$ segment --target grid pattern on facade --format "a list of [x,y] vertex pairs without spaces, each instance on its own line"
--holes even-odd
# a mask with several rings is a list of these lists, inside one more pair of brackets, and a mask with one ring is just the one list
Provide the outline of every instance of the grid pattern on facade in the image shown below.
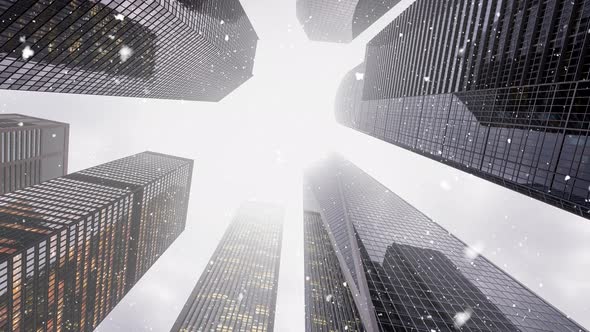
[[[186,168],[192,169],[192,162],[188,161],[162,178],[156,190],[169,201],[153,199],[146,188],[128,183],[107,180],[76,173],[0,196],[0,331],[92,331],[108,314],[156,259],[184,229],[191,173]],[[117,173],[135,172],[121,168],[112,170]],[[143,168],[158,168],[146,161]],[[145,223],[150,232],[141,233]],[[169,157],[174,164],[179,158]],[[142,247],[151,247],[147,253]],[[169,200],[167,194],[176,199]]]
[[305,285],[306,331],[310,332],[329,331],[364,331],[362,324],[354,303],[353,295],[340,268],[337,256],[330,242],[329,236],[323,224],[320,213],[311,211],[304,211],[304,219]]
[[[357,73],[364,73],[362,64],[347,74],[340,88],[336,109],[338,122],[393,144],[481,177],[584,217],[590,217],[590,147],[587,143],[589,131],[585,114],[590,106],[590,82],[568,83],[488,90],[468,91],[458,93],[375,100],[361,100],[362,89],[368,82],[356,79]],[[580,116],[555,114],[557,109],[561,110],[571,106],[571,112]]]
[[171,331],[193,332],[202,331],[273,331],[283,226],[283,210],[273,205],[252,202],[244,204],[238,211],[224,235],[204,272],[195,287]]
[[354,69],[364,73],[364,80],[356,81],[350,72],[342,83],[337,109],[337,118],[340,123],[399,146],[421,154],[587,218],[590,214],[590,151],[587,146],[590,123],[589,113],[590,97],[590,1],[507,0],[503,1],[480,0],[476,1],[457,0],[447,1],[419,0],[414,3],[368,44],[365,65]]
[[23,188],[63,175],[67,173],[67,156],[69,133],[69,128],[68,124],[16,114],[0,114],[0,194],[11,192]]
[[[350,224],[354,229],[355,238],[347,245],[359,247],[358,254],[354,256],[357,274],[363,274],[359,288],[367,290],[367,298],[355,297],[357,307],[367,299],[371,304],[372,317],[363,317],[363,324],[369,329],[384,331],[456,331],[459,324],[461,331],[586,331],[580,327],[482,256],[473,257],[465,254],[466,245],[348,161],[336,156],[317,165],[306,171],[306,181],[316,198],[334,195],[330,187],[334,178],[339,183],[338,196],[334,198],[342,201],[346,217],[340,221]],[[330,208],[327,199],[318,200],[323,218],[324,211]],[[458,317],[469,317],[462,325],[458,323]],[[344,270],[349,266],[341,260],[340,265]],[[329,227],[331,221],[325,220],[324,224]]]
[[251,77],[258,37],[238,0],[224,1],[212,0],[195,2],[170,0],[146,1],[124,0],[106,0],[98,1],[0,0],[0,89],[6,89],[152,98],[218,101]]
[[297,16],[299,21],[310,40],[319,41],[345,43],[350,42],[377,20],[396,4],[401,0],[297,0]]

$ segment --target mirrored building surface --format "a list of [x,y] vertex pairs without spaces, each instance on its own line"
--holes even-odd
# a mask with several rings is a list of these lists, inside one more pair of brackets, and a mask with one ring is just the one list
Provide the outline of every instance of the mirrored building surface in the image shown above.
[[305,292],[306,332],[323,331],[364,331],[361,320],[355,305],[352,293],[341,270],[336,252],[332,246],[319,212],[305,209],[304,214]]
[[369,331],[566,331],[577,332],[585,330],[471,248],[467,248],[462,242],[351,163],[338,156],[332,156],[306,170],[305,177],[306,186],[312,193],[319,206],[320,216],[339,261],[339,265],[351,291],[363,325]]
[[238,0],[215,0],[193,1],[167,0],[150,1],[128,0],[52,1],[46,0],[0,0],[0,89],[6,89],[149,98],[218,101],[251,77],[258,38]]
[[273,331],[274,323],[283,228],[283,209],[274,205],[258,202],[246,202],[239,208],[219,244],[204,272],[198,281],[171,330],[175,332],[218,331],[247,331],[268,332]]
[[20,189],[57,177],[67,174],[68,157],[69,124],[17,114],[0,114],[0,195]]
[[340,87],[337,115],[340,123],[391,143],[468,172],[547,203],[588,218],[590,209],[590,151],[588,147],[590,91],[590,1],[477,1],[457,0],[449,1],[417,0],[368,44],[365,63],[348,74]]
[[151,152],[146,152],[44,182],[40,184],[0,196],[0,331],[92,331],[108,314],[185,228],[193,161]]
[[345,43],[349,43],[400,1],[401,0],[297,0],[297,17],[305,32],[310,40],[317,41]]

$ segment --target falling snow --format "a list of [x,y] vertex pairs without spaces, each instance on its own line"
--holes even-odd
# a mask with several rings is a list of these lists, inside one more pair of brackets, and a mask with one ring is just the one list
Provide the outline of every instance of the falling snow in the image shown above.
[[117,14],[113,16],[115,17],[114,18],[119,21],[124,21],[125,17],[123,14]]
[[133,54],[133,50],[129,47],[125,45],[123,45],[120,50],[119,53],[121,61],[122,62],[124,62],[128,60]]
[[22,51],[22,56],[24,60],[27,60],[35,54],[35,53],[27,44]]
[[456,313],[453,319],[454,320],[454,324],[456,328],[460,328],[467,323],[467,321],[471,318],[472,314],[472,310],[470,309],[466,309],[465,311]]
[[364,78],[364,73],[360,73],[358,72],[356,73],[355,74],[356,80],[363,80]]

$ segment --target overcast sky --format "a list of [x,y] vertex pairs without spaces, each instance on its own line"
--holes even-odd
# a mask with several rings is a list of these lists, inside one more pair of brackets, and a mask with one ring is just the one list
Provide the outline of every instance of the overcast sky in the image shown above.
[[[146,150],[177,155],[195,159],[195,169],[186,231],[156,263],[99,327],[97,331],[168,331],[172,325],[224,232],[234,210],[244,199],[268,200],[284,204],[287,208],[275,331],[304,331],[301,182],[301,167],[335,149],[469,244],[482,244],[484,255],[583,325],[590,327],[590,221],[584,219],[357,132],[336,125],[333,119],[333,102],[340,81],[347,71],[363,61],[365,43],[389,22],[400,9],[394,9],[349,45],[308,42],[295,17],[295,0],[241,0],[260,38],[253,78],[220,103],[206,103],[0,91],[0,111],[21,113],[70,123],[70,171],[75,171]],[[403,1],[401,6],[406,6],[412,1]]]

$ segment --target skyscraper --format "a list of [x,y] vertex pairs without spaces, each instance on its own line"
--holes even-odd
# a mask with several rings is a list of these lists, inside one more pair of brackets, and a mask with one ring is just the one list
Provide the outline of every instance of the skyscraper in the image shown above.
[[336,156],[315,165],[305,172],[305,182],[319,206],[321,220],[328,231],[330,243],[338,254],[339,265],[351,291],[364,327],[369,331],[566,331],[586,331],[472,249],[466,247],[462,242],[348,161]]
[[146,152],[44,182],[40,184],[0,196],[0,331],[92,331],[144,274],[184,229],[185,225],[193,163],[189,160],[150,152]]
[[277,206],[258,202],[248,202],[241,206],[221,240],[206,269],[200,278],[171,330],[175,332],[204,331],[255,331],[260,332],[273,331],[282,240],[283,218],[283,210]]
[[[330,239],[322,221],[320,213],[314,208],[307,206],[304,212],[305,292],[306,332],[319,331],[363,331],[360,317],[354,303],[353,295],[340,268],[336,252],[330,243]],[[305,198],[312,199],[308,193]]]
[[15,114],[0,114],[0,195],[29,186],[63,175],[67,174],[68,156],[69,124]]
[[238,0],[176,1],[172,0],[152,1],[117,0],[85,1],[0,0],[0,89],[6,89],[149,98],[219,101],[251,77],[258,38]]
[[297,0],[297,15],[298,19],[309,39],[317,41],[345,43],[349,43],[400,1],[401,0]]
[[[590,1],[521,1],[455,0],[449,1],[417,0],[367,45],[365,63],[348,74],[341,85],[337,114],[340,123],[401,147],[473,174],[547,203],[588,218],[590,214],[590,147],[587,143],[590,121],[588,114],[590,102],[590,60],[589,43]],[[354,98],[346,91],[355,91]]]

